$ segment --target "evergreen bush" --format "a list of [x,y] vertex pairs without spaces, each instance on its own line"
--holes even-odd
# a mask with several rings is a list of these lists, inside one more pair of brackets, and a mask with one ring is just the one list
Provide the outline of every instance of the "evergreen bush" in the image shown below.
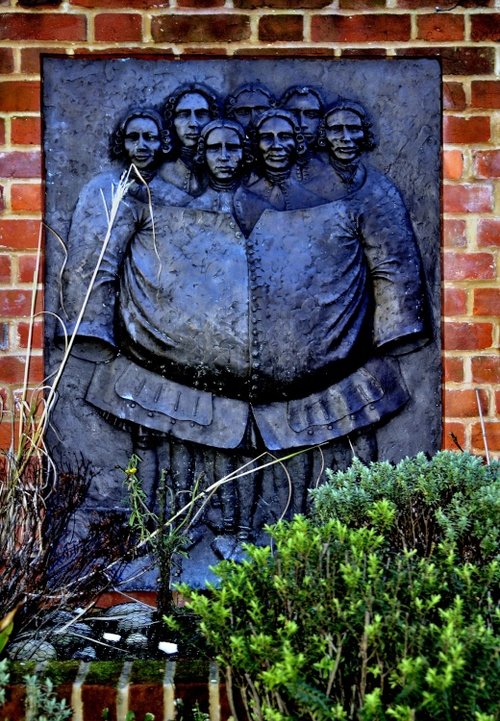
[[246,546],[247,558],[242,563],[224,561],[214,569],[220,582],[201,593],[182,587],[192,609],[200,616],[202,629],[226,675],[229,687],[238,689],[247,718],[256,721],[390,721],[498,721],[500,717],[500,611],[498,607],[500,565],[494,541],[499,536],[499,466],[487,468],[468,455],[440,454],[430,462],[420,455],[395,467],[382,463],[366,467],[356,462],[348,472],[331,474],[327,486],[314,494],[314,518],[298,517],[268,528],[272,544],[267,547]]
[[450,541],[462,560],[482,564],[498,557],[500,537],[500,464],[496,461],[489,466],[484,465],[479,457],[466,453],[441,451],[429,460],[423,453],[403,460],[394,466],[387,462],[376,462],[367,466],[356,459],[348,470],[336,472],[326,471],[328,482],[311,491],[314,517],[321,523],[336,517],[351,527],[371,527],[384,534],[387,543],[395,550],[415,549],[419,553],[430,557],[440,542]]

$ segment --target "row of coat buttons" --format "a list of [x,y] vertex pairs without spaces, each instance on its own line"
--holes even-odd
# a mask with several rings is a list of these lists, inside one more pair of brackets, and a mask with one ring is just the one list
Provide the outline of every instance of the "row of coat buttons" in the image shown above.
[[[258,323],[259,300],[258,291],[259,286],[258,281],[259,270],[258,261],[253,241],[249,239],[246,244],[247,254],[249,266],[251,294],[251,314],[250,318],[252,326],[251,334],[252,338],[251,343],[252,348],[251,352],[252,364],[252,370],[258,370],[260,367],[259,356],[260,358],[260,345]],[[254,395],[260,387],[257,385],[258,377],[256,373],[252,372],[250,376],[250,396]]]

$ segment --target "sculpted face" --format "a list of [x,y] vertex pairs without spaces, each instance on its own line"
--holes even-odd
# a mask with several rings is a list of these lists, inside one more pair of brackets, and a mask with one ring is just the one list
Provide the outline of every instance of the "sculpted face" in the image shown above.
[[209,105],[207,100],[200,94],[196,92],[187,93],[182,96],[175,107],[173,124],[181,145],[188,148],[195,148],[202,128],[211,120]]
[[213,130],[205,137],[205,155],[209,173],[218,180],[225,181],[234,179],[237,175],[241,165],[243,157],[243,146],[240,137],[236,131],[230,128],[221,127]]
[[295,137],[292,125],[285,118],[273,117],[264,121],[261,125],[258,131],[258,146],[265,166],[270,170],[278,171],[283,170],[287,170],[293,163],[295,159],[296,149]]
[[139,170],[145,169],[151,166],[155,162],[156,156],[161,146],[161,140],[158,126],[152,119],[145,117],[132,118],[125,127],[124,142],[124,146],[130,162],[134,164]]
[[325,119],[325,133],[330,154],[339,161],[345,163],[350,163],[357,159],[362,153],[361,145],[364,138],[364,131],[361,119],[356,113],[346,110],[337,110],[328,114]]
[[311,93],[304,95],[295,94],[291,96],[283,107],[294,115],[305,139],[309,145],[316,139],[321,118],[322,113],[320,103],[317,97]]
[[233,108],[234,119],[242,125],[245,130],[250,126],[253,125],[260,115],[271,107],[270,99],[260,90],[247,90],[240,93]]

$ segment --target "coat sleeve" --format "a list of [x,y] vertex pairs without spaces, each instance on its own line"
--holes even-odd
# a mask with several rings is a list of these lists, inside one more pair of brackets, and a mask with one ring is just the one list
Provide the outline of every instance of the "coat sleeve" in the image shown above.
[[105,207],[110,208],[115,178],[111,173],[94,179],[83,188],[72,218],[68,239],[68,255],[62,278],[61,299],[62,313],[67,333],[72,334],[75,330],[78,318],[96,267],[99,264],[82,320],[77,331],[78,338],[100,341],[112,347],[116,346],[114,331],[114,320],[119,271],[129,242],[141,220],[141,204],[128,197],[121,202],[100,263],[99,259],[108,234],[109,218]]
[[426,309],[426,294],[421,259],[410,218],[399,191],[384,175],[371,172],[358,195],[358,229],[369,269],[371,279],[374,305],[373,342],[375,347],[387,347],[407,346],[410,341],[416,343],[427,335]]

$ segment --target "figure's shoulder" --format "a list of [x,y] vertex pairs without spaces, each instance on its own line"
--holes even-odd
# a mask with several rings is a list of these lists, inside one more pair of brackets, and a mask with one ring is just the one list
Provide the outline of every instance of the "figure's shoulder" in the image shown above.
[[407,212],[405,201],[399,189],[392,179],[379,170],[372,167],[367,166],[365,181],[353,197],[356,202],[361,204],[362,211],[368,213],[372,212],[372,209],[377,208],[378,215],[383,214],[388,215],[401,214],[405,215]]
[[[297,164],[296,168],[311,179],[315,178],[318,174],[322,174],[329,165],[327,156],[323,153],[315,154],[308,158],[306,162],[301,165]],[[302,182],[307,182],[307,180],[303,178]]]
[[321,198],[323,203],[334,201],[352,194],[360,185],[363,179],[356,176],[350,184],[344,180],[339,173],[336,172],[330,163],[325,163],[321,162],[316,166],[316,170],[314,174],[310,174],[308,181],[304,183],[304,187]]
[[174,185],[178,188],[182,188],[186,178],[191,174],[187,166],[182,160],[181,158],[176,158],[178,159],[165,161],[158,169],[158,177],[162,180]]
[[364,165],[365,175],[364,181],[360,189],[363,192],[369,192],[380,196],[384,196],[388,193],[397,193],[399,196],[399,191],[394,183],[386,174],[370,165]]
[[213,188],[208,188],[199,196],[194,198],[188,195],[189,200],[186,205],[188,208],[200,210],[218,210],[218,194]]
[[88,180],[83,186],[80,192],[80,196],[102,192],[107,196],[112,194],[118,185],[123,173],[123,169],[116,169],[116,168],[101,172]]
[[114,195],[119,184],[122,172],[120,169],[110,169],[110,170],[99,173],[85,182],[80,189],[78,193],[77,200],[74,210],[74,214],[79,217],[82,213],[86,216],[95,217],[102,213],[105,217],[111,207]]
[[249,194],[257,196],[263,196],[268,190],[269,184],[263,177],[253,174],[246,183],[240,186],[237,192],[241,194]]
[[273,206],[270,200],[270,185],[263,177],[257,177],[249,183],[240,185],[235,193],[234,200],[235,206],[247,209],[243,212],[248,212],[248,210],[257,208],[261,211],[267,208],[272,209]]
[[290,209],[304,209],[314,207],[325,203],[325,198],[308,186],[299,181],[294,178],[290,178],[288,185],[288,198]]
[[152,205],[186,206],[192,200],[191,196],[158,174],[149,183]]

